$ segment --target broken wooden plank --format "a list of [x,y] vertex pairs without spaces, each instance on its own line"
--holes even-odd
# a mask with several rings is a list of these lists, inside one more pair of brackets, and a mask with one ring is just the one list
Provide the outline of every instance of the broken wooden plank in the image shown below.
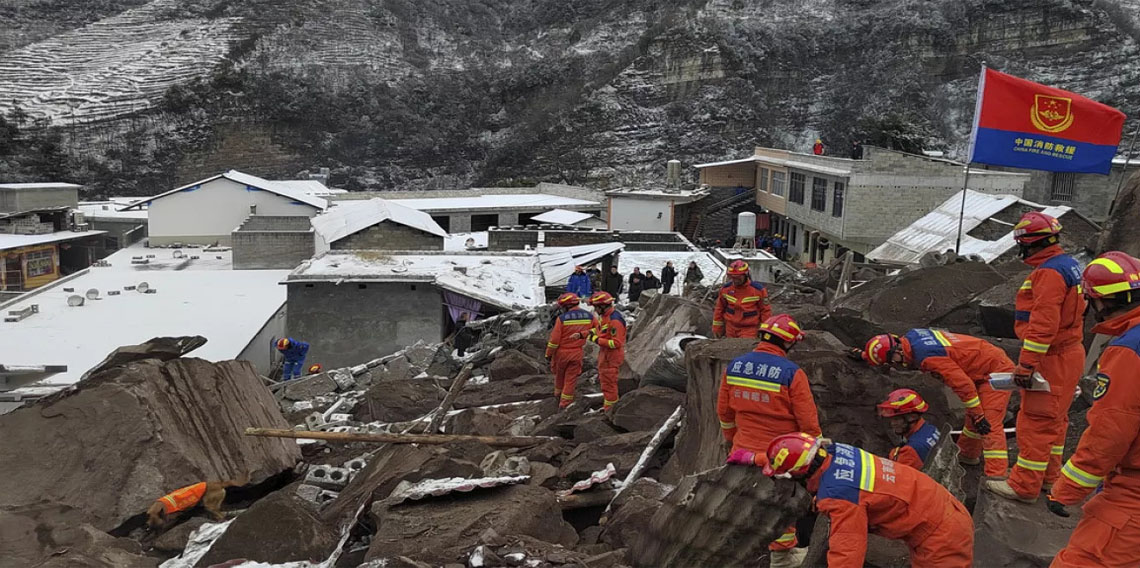
[[645,470],[652,457],[667,438],[669,433],[676,427],[684,415],[684,405],[678,405],[674,411],[658,430],[648,444],[637,462],[626,477],[618,487],[603,514],[603,518],[607,516],[617,496],[627,487],[639,478]]
[[481,366],[486,363],[492,350],[485,348],[475,354],[470,361],[463,366],[440,405],[434,412],[426,430],[427,434],[438,432],[440,426],[460,393],[476,367]]
[[355,442],[372,443],[410,443],[436,445],[456,441],[476,441],[492,447],[527,447],[562,438],[542,436],[511,437],[507,436],[485,436],[442,434],[404,434],[302,431],[278,429],[247,428],[244,435],[253,436],[291,438],[300,439],[313,439],[345,443]]
[[569,510],[601,506],[610,503],[616,496],[618,491],[610,489],[596,490],[580,493],[575,493],[567,495],[557,495],[557,502],[563,510]]

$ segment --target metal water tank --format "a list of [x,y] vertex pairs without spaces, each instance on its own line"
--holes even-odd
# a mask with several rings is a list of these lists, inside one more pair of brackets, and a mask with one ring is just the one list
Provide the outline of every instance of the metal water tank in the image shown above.
[[749,212],[743,212],[738,215],[737,232],[737,237],[747,239],[755,239],[756,233],[756,217],[755,213]]

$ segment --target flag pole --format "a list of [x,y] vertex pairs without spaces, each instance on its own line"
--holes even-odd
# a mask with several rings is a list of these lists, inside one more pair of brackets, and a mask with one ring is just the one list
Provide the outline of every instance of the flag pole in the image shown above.
[[1137,134],[1140,133],[1140,124],[1134,130],[1131,140],[1128,152],[1125,156],[1125,161],[1123,165],[1118,185],[1114,194],[1114,198],[1110,204],[1109,215],[1113,213],[1115,206],[1117,202],[1125,180],[1127,176],[1127,169],[1137,141]]
[[972,162],[966,162],[965,178],[962,191],[962,196],[957,235],[957,240],[955,250],[955,254],[960,254],[963,233],[964,215],[970,170]]

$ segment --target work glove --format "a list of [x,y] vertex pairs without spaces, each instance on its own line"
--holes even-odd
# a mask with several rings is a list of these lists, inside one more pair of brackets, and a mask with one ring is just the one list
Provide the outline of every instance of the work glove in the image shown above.
[[1064,518],[1070,517],[1070,513],[1066,510],[1065,506],[1058,501],[1050,494],[1047,494],[1047,508],[1051,513]]
[[744,449],[736,449],[728,457],[726,461],[727,464],[743,465],[755,465],[755,452]]
[[991,424],[988,421],[984,416],[973,417],[973,428],[974,432],[982,436],[988,435],[992,430]]
[[848,358],[859,362],[864,362],[863,352],[863,348],[850,348],[846,353]]
[[1012,379],[1017,386],[1021,388],[1028,389],[1033,386],[1032,376],[1034,372],[1034,368],[1019,364],[1018,365],[1012,374]]
[[586,338],[588,342],[597,343],[598,341],[598,334],[592,328],[588,333]]

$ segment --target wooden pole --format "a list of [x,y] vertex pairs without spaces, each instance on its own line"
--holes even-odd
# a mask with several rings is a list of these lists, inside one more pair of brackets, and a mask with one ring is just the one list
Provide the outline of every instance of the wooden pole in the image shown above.
[[304,431],[258,428],[247,428],[244,435],[251,436],[325,440],[330,442],[347,443],[357,442],[368,443],[382,443],[438,445],[454,441],[477,441],[493,447],[527,447],[562,438],[541,436],[517,437],[460,435],[426,434],[400,434]]
[[562,510],[569,510],[600,506],[609,504],[618,492],[611,489],[609,490],[596,490],[557,497],[557,501]]
[[427,428],[426,432],[432,434],[437,432],[444,419],[454,404],[456,399],[470,377],[475,367],[484,364],[490,355],[490,349],[483,349],[472,357],[471,361],[465,364],[451,386],[447,394],[432,416]]
[[669,433],[676,427],[685,414],[685,405],[678,405],[672,414],[662,425],[643,451],[638,461],[615,492],[603,513],[602,517],[607,518],[617,496],[641,476],[647,467],[650,460],[667,438]]

